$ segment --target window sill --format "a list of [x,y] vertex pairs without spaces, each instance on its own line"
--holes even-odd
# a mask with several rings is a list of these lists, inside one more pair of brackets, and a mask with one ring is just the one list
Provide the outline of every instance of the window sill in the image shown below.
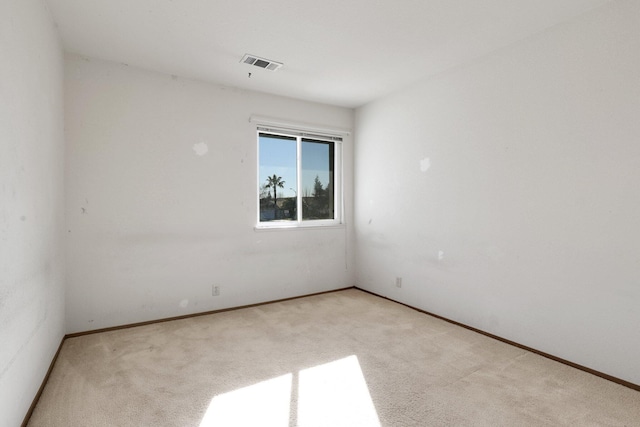
[[258,225],[254,226],[254,231],[258,232],[262,232],[294,230],[315,230],[338,229],[342,229],[346,228],[346,223],[340,223],[338,224],[334,224],[300,225],[296,224],[288,225]]

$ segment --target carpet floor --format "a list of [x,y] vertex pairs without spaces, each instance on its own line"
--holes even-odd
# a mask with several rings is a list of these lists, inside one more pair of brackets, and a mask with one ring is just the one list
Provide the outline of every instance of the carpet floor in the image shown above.
[[277,303],[67,339],[30,421],[29,427],[84,426],[177,426],[184,427],[235,426],[313,426],[324,427],[351,426],[640,426],[640,393],[600,378],[355,289],[351,289]]

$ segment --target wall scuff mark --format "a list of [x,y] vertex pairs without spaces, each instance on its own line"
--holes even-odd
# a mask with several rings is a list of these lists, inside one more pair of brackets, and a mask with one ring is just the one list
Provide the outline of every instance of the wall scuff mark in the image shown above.
[[193,147],[194,152],[199,156],[204,156],[208,151],[208,147],[206,143],[202,142],[196,144],[194,144]]
[[422,172],[426,172],[431,166],[430,159],[427,157],[421,160],[420,161],[420,169]]

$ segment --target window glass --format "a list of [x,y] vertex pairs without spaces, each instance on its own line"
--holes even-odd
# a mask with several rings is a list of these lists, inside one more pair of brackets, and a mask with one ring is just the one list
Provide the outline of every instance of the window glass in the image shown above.
[[323,142],[306,139],[302,139],[301,147],[302,169],[302,187],[303,191],[302,198],[302,220],[329,219],[334,219],[334,175],[333,170],[334,146],[334,142]]
[[297,139],[293,137],[266,134],[260,133],[259,138],[259,183],[260,221],[291,220],[296,220],[296,210],[297,202],[296,198],[297,178]]
[[338,204],[341,199],[340,190],[340,168],[335,165],[340,165],[341,138],[321,135],[311,135],[300,132],[258,128],[258,178],[259,226],[274,227],[309,226],[339,224],[341,209]]

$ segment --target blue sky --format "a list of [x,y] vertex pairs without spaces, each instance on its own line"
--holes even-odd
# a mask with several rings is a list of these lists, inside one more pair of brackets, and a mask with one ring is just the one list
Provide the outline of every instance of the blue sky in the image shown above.
[[[260,136],[260,160],[259,181],[261,185],[267,182],[267,177],[275,174],[285,181],[284,188],[277,191],[278,197],[290,197],[295,195],[296,183],[296,139],[291,140],[264,136]],[[329,180],[329,144],[317,143],[308,143],[302,142],[302,188],[312,194],[315,178],[317,175],[325,188]]]

